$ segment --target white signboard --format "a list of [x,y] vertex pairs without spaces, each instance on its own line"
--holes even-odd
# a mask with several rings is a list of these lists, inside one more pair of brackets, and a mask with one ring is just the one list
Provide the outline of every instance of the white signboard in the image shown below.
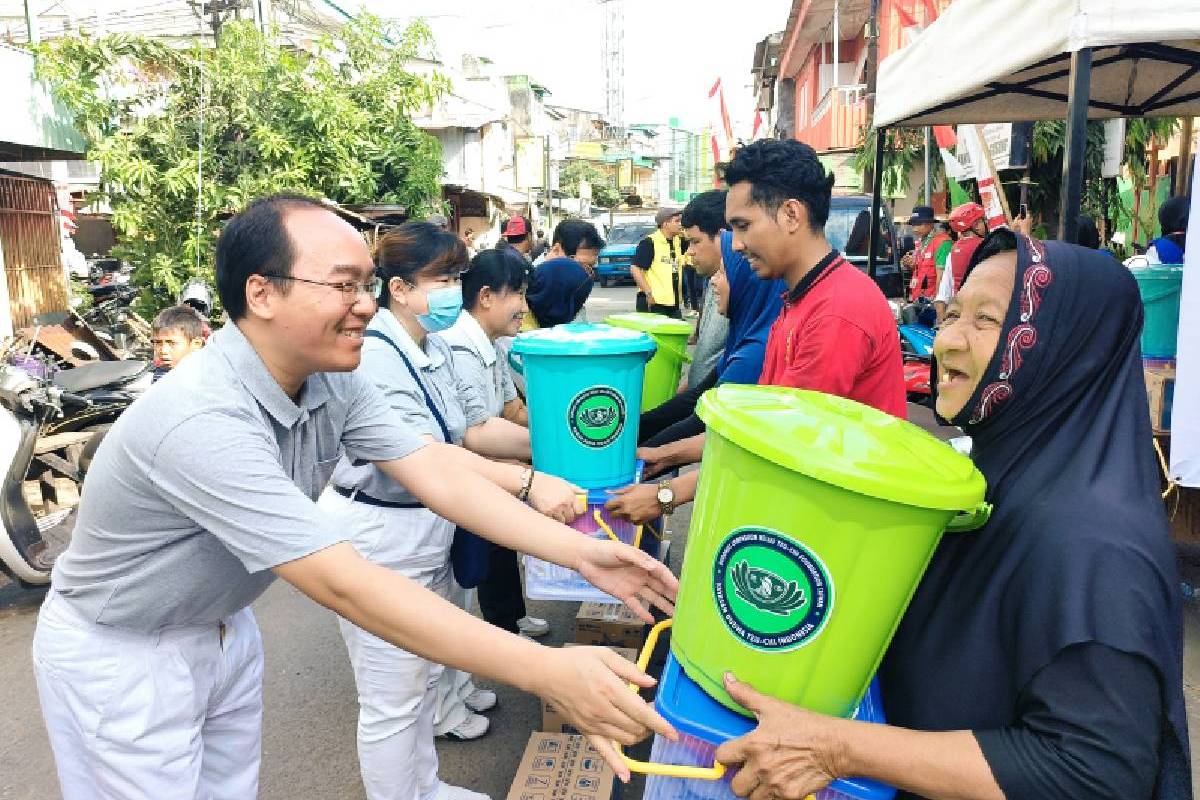
[[990,151],[994,168],[998,171],[1009,168],[1012,145],[1012,123],[994,123],[985,125],[959,126],[957,131],[958,141],[955,153],[960,165],[959,176],[953,176],[958,180],[976,179],[979,169],[977,160],[971,156],[970,148],[964,145],[964,134],[968,128],[981,130],[984,142]]
[[1102,168],[1102,177],[1109,178],[1119,177],[1124,153],[1126,122],[1125,118],[1109,119],[1104,122],[1105,143],[1104,148],[1104,158]]

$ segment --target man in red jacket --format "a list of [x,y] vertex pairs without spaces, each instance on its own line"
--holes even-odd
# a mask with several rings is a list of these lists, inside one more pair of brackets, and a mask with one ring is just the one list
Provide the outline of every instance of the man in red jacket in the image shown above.
[[[723,172],[729,187],[725,214],[733,234],[733,248],[744,254],[760,279],[783,279],[788,287],[782,312],[770,330],[760,384],[814,390],[849,398],[902,418],[906,417],[906,397],[898,332],[889,303],[874,282],[833,248],[824,235],[833,183],[811,146],[792,140],[759,140],[739,150]],[[610,512],[642,523],[693,499],[698,471],[657,484],[631,487],[608,504]],[[703,435],[661,447],[639,449],[648,476],[701,460]]]
[[916,206],[908,224],[920,238],[916,248],[906,259],[906,264],[912,268],[912,278],[910,284],[910,301],[915,303],[920,297],[934,298],[947,257],[952,247],[953,241],[947,232],[937,229],[937,221],[931,206]]
[[947,305],[960,288],[968,265],[974,252],[988,234],[988,228],[983,207],[975,202],[968,202],[960,205],[953,209],[949,218],[949,226],[959,236],[949,252],[939,283],[938,291],[934,302],[938,323],[942,321]]

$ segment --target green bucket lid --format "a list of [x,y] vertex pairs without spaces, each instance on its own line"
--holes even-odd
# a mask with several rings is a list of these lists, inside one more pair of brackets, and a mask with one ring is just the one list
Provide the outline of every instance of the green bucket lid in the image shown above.
[[692,328],[687,322],[669,317],[664,315],[644,312],[630,312],[607,316],[605,322],[609,325],[646,332],[650,334],[679,335],[691,336]]
[[569,323],[522,333],[513,341],[512,352],[523,355],[619,355],[635,353],[653,353],[657,347],[654,341],[646,334],[602,324],[582,323]]
[[983,499],[987,483],[972,461],[917,426],[873,408],[848,399],[812,391],[776,387],[725,384],[702,395],[696,411],[710,429],[744,449],[790,470],[865,495],[912,506],[960,512],[976,508]]

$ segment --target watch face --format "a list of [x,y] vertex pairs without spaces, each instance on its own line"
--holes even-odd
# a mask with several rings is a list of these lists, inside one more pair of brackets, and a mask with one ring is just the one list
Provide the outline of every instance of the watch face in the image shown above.
[[669,503],[673,501],[674,497],[673,490],[669,487],[663,487],[658,490],[657,498],[660,503]]

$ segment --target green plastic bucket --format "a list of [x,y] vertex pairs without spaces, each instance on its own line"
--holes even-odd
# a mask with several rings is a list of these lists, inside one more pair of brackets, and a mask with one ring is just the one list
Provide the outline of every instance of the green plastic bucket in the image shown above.
[[605,320],[606,324],[643,332],[651,336],[659,347],[656,353],[646,364],[641,410],[646,411],[661,405],[675,395],[680,382],[683,364],[691,360],[687,352],[687,342],[693,330],[688,323],[664,315],[641,312],[632,312],[608,316]]
[[1174,265],[1130,266],[1138,285],[1145,312],[1141,343],[1142,355],[1148,358],[1172,358],[1176,357],[1182,276],[1183,267]]
[[962,530],[983,525],[991,508],[984,503],[985,480],[970,460],[916,426],[856,402],[815,392],[766,386],[725,385],[705,393],[697,407],[708,431],[677,603],[671,650],[689,677],[723,705],[746,714],[723,690],[722,675],[728,670],[766,694],[826,714],[849,717],[863,695],[943,533],[952,521]]

